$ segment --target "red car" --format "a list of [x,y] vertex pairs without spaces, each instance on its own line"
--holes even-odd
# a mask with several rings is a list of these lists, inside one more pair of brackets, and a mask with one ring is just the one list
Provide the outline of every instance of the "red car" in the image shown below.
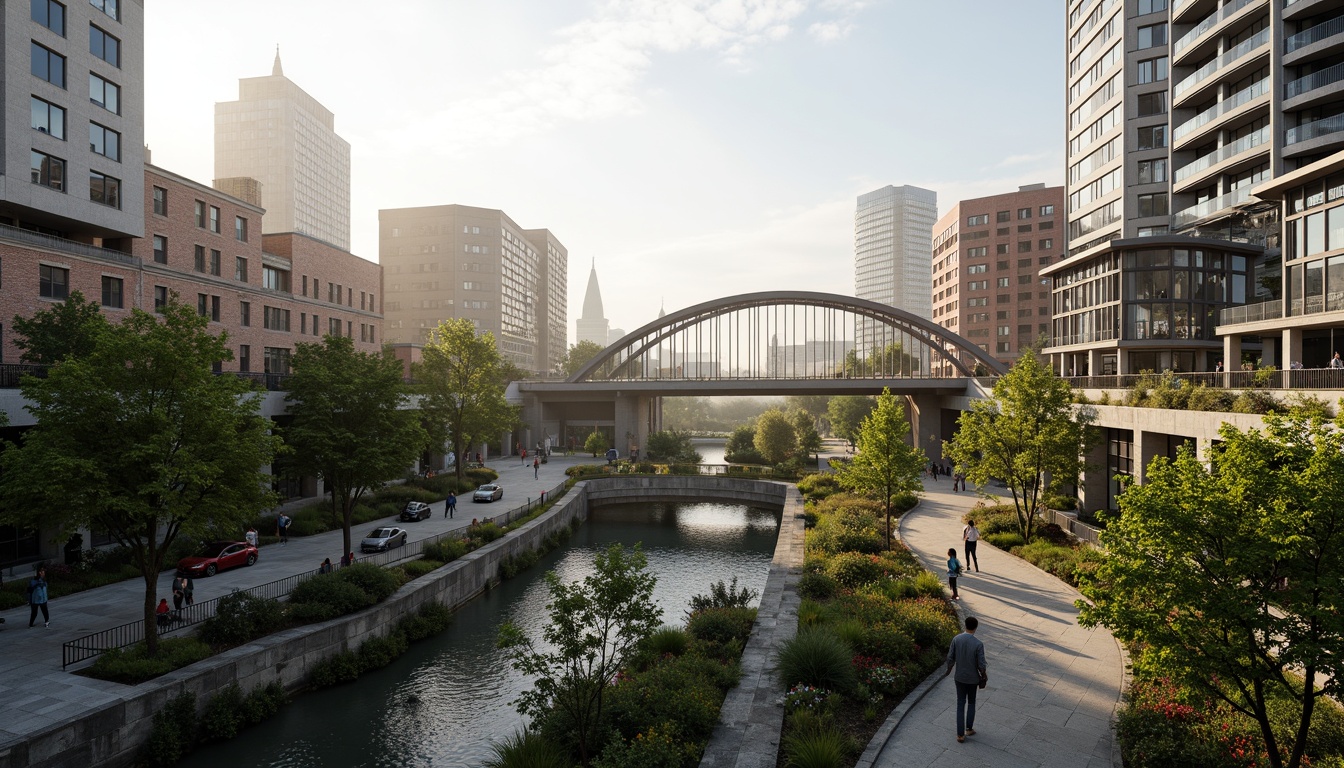
[[177,575],[191,577],[215,575],[218,571],[241,566],[251,566],[257,561],[259,553],[256,548],[245,542],[217,541],[203,545],[197,554],[180,560],[177,566]]

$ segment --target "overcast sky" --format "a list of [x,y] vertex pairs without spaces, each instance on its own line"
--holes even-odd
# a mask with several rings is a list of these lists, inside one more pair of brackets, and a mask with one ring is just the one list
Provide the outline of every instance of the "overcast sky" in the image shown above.
[[353,252],[376,262],[378,209],[455,203],[502,209],[524,228],[549,228],[569,250],[569,341],[573,343],[590,264],[596,259],[607,318],[628,332],[655,318],[660,302],[670,311],[722,296],[760,290],[814,290],[853,294],[853,215],[857,195],[892,183],[936,189],[944,213],[955,200],[1013,191],[1022,183],[1063,183],[1063,7],[1048,0],[433,0],[230,0],[226,7],[203,0],[156,0],[146,3],[146,136],[154,164],[207,184],[213,179],[213,104],[237,99],[237,79],[269,74],[278,43],[285,74],[335,113],[337,132],[353,146]]

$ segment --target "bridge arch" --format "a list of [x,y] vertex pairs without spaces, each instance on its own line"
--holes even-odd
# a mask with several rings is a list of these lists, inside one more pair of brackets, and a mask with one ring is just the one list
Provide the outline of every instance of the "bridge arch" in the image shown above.
[[735,379],[897,378],[951,378],[1004,373],[1007,368],[974,343],[930,321],[891,306],[849,296],[806,291],[771,291],[738,295],[712,300],[666,315],[622,337],[569,378],[569,382]]

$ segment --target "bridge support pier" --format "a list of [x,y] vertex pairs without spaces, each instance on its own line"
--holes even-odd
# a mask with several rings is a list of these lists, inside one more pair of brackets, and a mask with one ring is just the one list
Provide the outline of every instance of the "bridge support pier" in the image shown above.
[[935,461],[942,461],[942,442],[944,438],[941,399],[938,395],[911,395],[906,398],[907,402],[906,407],[910,421],[912,445],[923,449],[928,459]]

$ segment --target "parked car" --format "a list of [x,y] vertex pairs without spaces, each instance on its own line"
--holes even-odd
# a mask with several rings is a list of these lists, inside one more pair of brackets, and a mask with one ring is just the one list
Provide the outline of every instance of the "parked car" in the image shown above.
[[399,519],[404,522],[425,520],[431,518],[431,512],[430,505],[426,503],[418,501],[409,501],[400,514]]
[[398,527],[385,526],[374,529],[361,541],[361,551],[366,553],[386,551],[406,544],[408,535],[407,531]]
[[182,559],[177,563],[177,575],[194,577],[203,576],[207,577],[215,575],[218,571],[241,566],[251,566],[257,561],[259,554],[257,548],[246,542],[226,541],[217,541],[204,544],[196,554]]
[[496,500],[502,499],[503,491],[502,487],[497,484],[485,484],[476,489],[473,495],[473,502],[492,502]]

